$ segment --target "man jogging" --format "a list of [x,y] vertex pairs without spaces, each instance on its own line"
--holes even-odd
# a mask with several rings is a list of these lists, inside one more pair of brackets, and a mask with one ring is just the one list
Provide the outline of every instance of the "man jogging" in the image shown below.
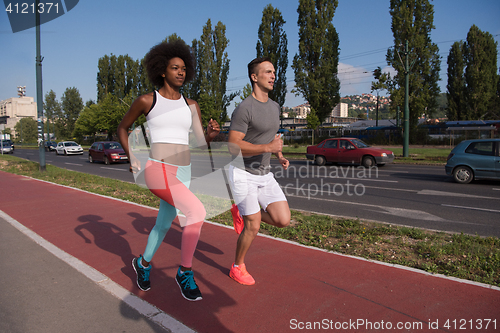
[[243,219],[244,227],[238,239],[235,258],[229,274],[235,281],[245,285],[254,285],[256,280],[247,272],[244,260],[249,249],[260,228],[261,221],[280,228],[288,226],[290,222],[290,210],[285,196],[270,169],[270,162],[271,154],[275,154],[283,168],[288,169],[289,161],[282,156],[282,141],[278,133],[279,127],[280,106],[269,98],[268,94],[273,89],[275,78],[275,69],[270,59],[266,57],[253,59],[248,65],[248,73],[252,86],[252,94],[248,97],[234,110],[229,131],[229,143],[232,148],[238,147],[244,159],[244,169],[231,165],[229,169],[229,180],[235,201]]

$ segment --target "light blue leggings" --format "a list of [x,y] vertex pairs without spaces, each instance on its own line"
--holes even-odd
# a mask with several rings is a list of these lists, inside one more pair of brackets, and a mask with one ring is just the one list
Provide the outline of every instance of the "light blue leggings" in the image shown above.
[[[170,200],[173,204],[172,196],[176,197],[175,204],[179,205],[188,220],[192,220],[183,229],[182,234],[181,257],[181,265],[185,267],[191,267],[193,257],[200,234],[205,215],[203,205],[189,190],[191,178],[191,166],[175,166],[159,161],[149,159],[146,165],[145,172],[146,182],[151,191],[156,195],[160,197],[160,206],[155,225],[149,235],[145,251],[143,257],[145,261],[150,262],[164,239],[179,211],[179,210],[166,200]],[[154,188],[160,181],[167,190],[158,190]],[[175,194],[169,190],[175,191]]]

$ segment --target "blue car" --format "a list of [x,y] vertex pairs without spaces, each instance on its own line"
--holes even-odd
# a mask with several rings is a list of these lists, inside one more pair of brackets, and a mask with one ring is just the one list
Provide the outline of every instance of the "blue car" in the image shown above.
[[500,139],[479,139],[475,140],[466,140],[461,142],[452,150],[447,159],[447,163],[445,167],[446,174],[452,176],[456,182],[464,184],[470,183],[473,179],[495,179],[500,180]]

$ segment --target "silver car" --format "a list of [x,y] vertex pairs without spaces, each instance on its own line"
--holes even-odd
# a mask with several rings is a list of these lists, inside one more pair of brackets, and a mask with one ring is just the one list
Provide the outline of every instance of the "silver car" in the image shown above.
[[77,143],[73,141],[62,141],[64,142],[59,142],[56,147],[56,153],[57,155],[61,154],[66,155],[75,154],[79,154],[83,155],[83,148]]

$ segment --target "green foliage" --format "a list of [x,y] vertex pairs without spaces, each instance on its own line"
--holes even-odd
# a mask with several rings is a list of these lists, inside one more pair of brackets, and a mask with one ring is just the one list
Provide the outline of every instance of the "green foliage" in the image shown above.
[[43,105],[44,113],[45,117],[47,118],[47,122],[45,124],[45,133],[53,133],[57,137],[56,133],[59,131],[55,127],[55,120],[57,116],[61,114],[61,103],[56,100],[56,95],[54,91],[50,90],[45,96]]
[[376,81],[373,81],[371,85],[371,92],[376,91],[389,89],[388,88],[387,82],[389,78],[389,74],[387,73],[383,73],[380,67],[378,67],[374,70],[373,74]]
[[22,117],[19,122],[15,125],[16,139],[15,137],[16,142],[23,143],[37,143],[38,134],[37,121],[30,117]]
[[390,96],[391,96],[393,111],[399,106],[403,109],[405,90],[405,69],[400,59],[404,59],[402,45],[409,41],[409,60],[413,65],[410,70],[409,83],[409,111],[410,131],[417,126],[418,118],[424,114],[432,116],[437,109],[436,99],[440,92],[438,84],[440,68],[440,61],[439,50],[436,44],[431,42],[431,30],[435,28],[433,22],[434,9],[429,0],[390,0],[390,13],[392,17],[392,30],[394,38],[394,47],[387,50],[386,62],[397,71],[397,75],[388,82]]
[[311,110],[309,114],[308,114],[306,118],[307,124],[307,128],[310,129],[316,130],[321,123],[314,108],[311,108]]
[[[467,119],[482,119],[486,117],[488,119],[489,108],[493,106],[496,101],[497,86],[499,78],[497,71],[497,50],[498,44],[490,33],[481,31],[477,26],[473,25],[469,30],[463,53],[466,66],[465,71],[465,78],[467,90],[467,100],[468,112]],[[495,117],[491,117],[493,119],[498,119]]]
[[85,108],[81,113],[75,125],[74,137],[80,137],[86,135],[93,136],[98,133],[108,133],[108,140],[112,140],[113,134],[115,134],[118,125],[127,111],[129,106],[133,101],[133,96],[126,96],[125,99],[121,99],[114,95],[108,92],[98,103]]
[[80,94],[77,88],[74,87],[66,89],[61,98],[61,105],[62,113],[59,118],[58,121],[59,126],[64,126],[59,128],[62,137],[67,138],[71,137],[74,129],[75,123],[80,113],[83,109],[83,102],[81,98]]
[[303,97],[316,111],[319,119],[322,123],[331,112],[333,108],[340,100],[340,82],[337,77],[339,53],[339,39],[336,30],[331,22],[338,4],[338,0],[299,0],[298,12],[299,40],[299,53],[295,55],[292,66],[295,74],[295,89],[291,91]]
[[[248,97],[252,94],[252,86],[248,83],[244,86],[241,96],[240,94],[241,101],[245,100]],[[236,108],[240,103],[235,103]]]
[[138,96],[152,90],[152,86],[146,76],[147,75],[143,67],[143,61],[133,60],[129,55],[121,55],[117,56],[112,53],[110,56],[106,55],[102,57],[98,60],[97,89],[97,101],[100,101],[106,94],[111,93],[123,99],[126,95]]
[[500,114],[499,76],[496,72],[497,56],[497,49],[498,43],[494,41],[493,36],[487,32],[482,32],[477,26],[473,25],[470,29],[468,33],[466,42],[456,42],[452,45],[448,57],[448,76],[447,95],[449,103],[448,112],[448,119],[455,120],[497,119]]
[[[192,96],[198,96],[198,102],[202,101],[203,109],[200,105],[202,116],[202,122],[205,126],[210,118],[223,122],[227,117],[227,108],[232,100],[240,93],[238,92],[227,95],[227,82],[229,71],[229,62],[228,55],[226,51],[229,41],[225,36],[226,26],[219,21],[216,26],[212,28],[211,20],[209,18],[203,29],[203,33],[199,41],[192,43],[197,57],[197,78],[190,88]],[[199,92],[193,91],[193,87],[195,88],[199,87]]]
[[276,73],[276,77],[273,90],[269,94],[270,98],[281,106],[284,105],[287,91],[286,82],[286,72],[288,65],[288,60],[287,37],[283,27],[286,22],[283,18],[281,12],[270,4],[264,8],[263,12],[262,21],[259,27],[258,34],[258,39],[256,48],[257,52],[257,57],[269,57],[275,67]]
[[466,99],[465,101],[466,88],[464,74],[465,67],[463,55],[463,42],[454,42],[451,48],[447,59],[448,69],[448,74],[447,93],[448,103],[447,116],[449,121],[460,120],[466,120],[467,118],[465,114],[466,108]]

